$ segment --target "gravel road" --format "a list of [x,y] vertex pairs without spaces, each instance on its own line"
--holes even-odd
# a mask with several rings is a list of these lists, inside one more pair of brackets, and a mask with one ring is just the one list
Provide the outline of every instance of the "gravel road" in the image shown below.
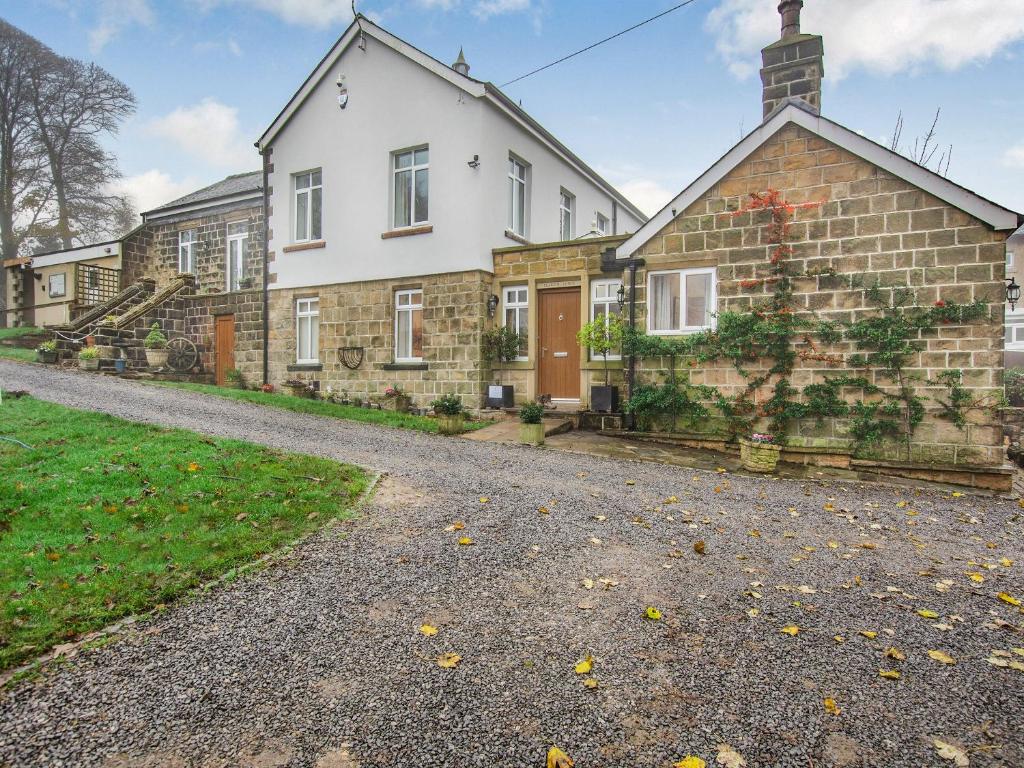
[[[998,593],[1024,599],[1024,520],[1016,501],[872,484],[822,484],[746,477],[453,439],[326,419],[119,380],[0,361],[0,385],[71,406],[329,457],[390,473],[360,519],[315,536],[274,567],[172,608],[113,644],[80,654],[36,683],[23,684],[0,697],[0,766],[320,766],[489,766],[542,768],[551,743],[573,756],[576,766],[668,766],[692,754],[715,766],[720,744],[728,744],[752,766],[915,768],[956,765],[937,754],[936,738],[966,752],[971,766],[1024,766],[1024,673],[1007,662],[1023,662],[1024,616]],[[453,669],[440,668],[435,659],[449,651],[462,657]],[[573,666],[589,654],[593,672],[578,676]],[[956,663],[936,661],[927,652],[943,651]],[[431,638],[418,631],[424,622],[439,628]],[[661,611],[661,620],[644,618],[648,605]],[[880,670],[898,670],[899,680],[880,677]]]

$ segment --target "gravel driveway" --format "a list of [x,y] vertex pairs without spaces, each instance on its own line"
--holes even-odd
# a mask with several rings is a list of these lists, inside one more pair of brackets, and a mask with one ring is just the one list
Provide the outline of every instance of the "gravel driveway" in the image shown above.
[[[965,751],[972,766],[1024,766],[1024,672],[1009,663],[1023,662],[1024,616],[998,593],[1024,599],[1022,517],[1017,501],[866,484],[818,484],[744,477],[461,440],[325,419],[129,382],[0,361],[0,384],[61,403],[357,463],[391,473],[374,502],[357,521],[314,537],[279,565],[171,609],[114,644],[81,654],[36,684],[21,685],[0,699],[0,765],[21,766],[524,766],[542,768],[549,744],[564,748],[578,766],[668,766],[692,753],[715,767],[720,743],[732,746],[752,766],[955,766],[936,753],[935,738]],[[462,657],[452,670],[435,663],[447,651]],[[591,653],[591,674],[576,675],[574,665]],[[648,605],[661,610],[660,621],[643,617]],[[424,622],[439,628],[431,638],[418,631]],[[928,651],[948,653],[953,665],[930,657]],[[899,680],[880,677],[880,670],[898,670]]]

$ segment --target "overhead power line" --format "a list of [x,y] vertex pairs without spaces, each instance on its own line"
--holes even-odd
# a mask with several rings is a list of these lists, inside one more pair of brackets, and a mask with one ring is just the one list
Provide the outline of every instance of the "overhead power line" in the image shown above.
[[677,5],[619,32],[579,50],[503,84],[499,87],[504,88],[564,62],[586,52],[648,24],[691,4],[697,0],[686,0]]

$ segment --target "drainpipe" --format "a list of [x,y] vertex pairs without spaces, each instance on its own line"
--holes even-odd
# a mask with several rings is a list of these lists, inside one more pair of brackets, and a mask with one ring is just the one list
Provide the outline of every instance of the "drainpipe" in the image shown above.
[[260,152],[263,160],[263,246],[262,325],[263,379],[263,384],[269,384],[269,267],[268,260],[269,240],[268,236],[269,230],[268,218],[269,204],[269,178],[268,167],[269,157],[265,150]]
[[[630,258],[627,264],[630,276],[629,299],[629,327],[631,331],[635,331],[636,325],[636,275],[638,267],[645,264],[644,259]],[[631,398],[634,390],[636,370],[636,358],[634,354],[629,354],[628,359],[627,384],[627,400]],[[629,427],[632,428],[632,422]]]

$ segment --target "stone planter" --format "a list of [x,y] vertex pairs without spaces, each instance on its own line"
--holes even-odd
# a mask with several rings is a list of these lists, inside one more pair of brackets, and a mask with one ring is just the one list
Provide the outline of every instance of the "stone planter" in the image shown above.
[[744,468],[750,471],[762,473],[774,473],[781,451],[781,445],[769,443],[756,443],[740,437],[741,460]]
[[612,413],[618,411],[618,387],[614,386],[591,386],[591,410],[595,412]]
[[151,348],[146,348],[145,351],[148,367],[153,368],[166,368],[169,352],[166,348],[161,349]]
[[79,368],[82,370],[95,371],[99,370],[100,358],[92,358],[90,359],[79,359]]
[[534,445],[543,445],[545,441],[545,429],[543,423],[536,424],[532,423],[521,423],[519,431],[519,442],[523,444]]
[[394,404],[394,410],[399,413],[408,413],[412,404],[411,398],[403,395],[393,398]]
[[51,364],[55,364],[58,359],[58,352],[54,351],[49,351],[37,350],[37,361],[42,363]]
[[460,435],[464,430],[464,417],[462,413],[454,415],[444,414],[438,414],[437,417],[439,433],[443,435]]

